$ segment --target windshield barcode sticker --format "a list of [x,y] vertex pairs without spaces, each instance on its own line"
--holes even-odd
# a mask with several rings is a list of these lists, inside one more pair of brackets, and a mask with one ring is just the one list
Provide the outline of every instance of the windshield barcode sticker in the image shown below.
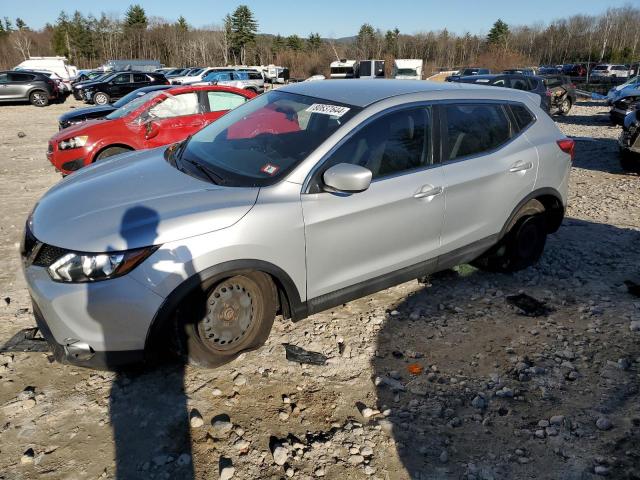
[[338,117],[338,118],[342,116],[347,113],[350,109],[349,107],[327,104],[313,104],[305,110],[311,113],[316,113]]

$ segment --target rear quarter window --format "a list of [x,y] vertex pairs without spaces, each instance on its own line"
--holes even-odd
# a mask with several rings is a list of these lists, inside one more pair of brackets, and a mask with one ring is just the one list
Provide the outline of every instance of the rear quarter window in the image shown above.
[[519,130],[522,130],[526,128],[534,122],[535,118],[531,112],[523,105],[519,104],[511,104],[510,107],[512,112],[515,119],[516,124]]

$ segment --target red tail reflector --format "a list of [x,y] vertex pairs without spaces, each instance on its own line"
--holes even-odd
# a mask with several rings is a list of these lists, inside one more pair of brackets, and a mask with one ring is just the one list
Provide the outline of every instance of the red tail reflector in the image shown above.
[[575,141],[567,138],[567,139],[558,140],[557,143],[560,149],[571,156],[571,162],[574,159]]

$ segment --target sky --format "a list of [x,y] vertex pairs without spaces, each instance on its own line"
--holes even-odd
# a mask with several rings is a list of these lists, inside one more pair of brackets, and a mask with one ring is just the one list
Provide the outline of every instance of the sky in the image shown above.
[[53,23],[62,8],[69,13],[78,10],[84,14],[99,15],[103,12],[121,17],[131,3],[139,3],[144,7],[148,16],[158,16],[172,21],[183,15],[191,25],[198,27],[219,24],[226,13],[232,12],[241,3],[250,6],[259,24],[259,32],[286,35],[297,34],[305,37],[312,32],[318,32],[322,37],[335,38],[355,35],[361,25],[365,22],[383,30],[398,28],[403,33],[411,34],[423,31],[447,29],[458,34],[467,32],[485,35],[498,17],[511,25],[520,25],[540,22],[547,23],[555,19],[577,14],[600,14],[608,8],[635,4],[638,0],[404,0],[265,0],[257,1],[205,0],[190,0],[179,2],[175,0],[108,0],[104,2],[88,2],[84,0],[66,0],[57,2],[50,0],[0,0],[0,17],[8,16],[12,20],[19,16],[32,28],[41,28],[48,22]]

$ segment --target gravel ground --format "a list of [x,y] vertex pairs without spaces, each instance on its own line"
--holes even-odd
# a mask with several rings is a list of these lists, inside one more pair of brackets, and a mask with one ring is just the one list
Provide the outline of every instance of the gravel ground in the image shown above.
[[[466,265],[431,278],[428,284],[409,282],[312,317],[298,324],[278,320],[266,346],[216,370],[169,366],[116,375],[52,363],[47,353],[0,353],[0,479],[93,479],[98,478],[211,479],[306,478],[348,479],[524,479],[640,478],[640,299],[627,292],[624,280],[640,281],[640,178],[620,171],[615,140],[620,129],[610,126],[604,104],[583,102],[558,123],[565,134],[580,137],[571,180],[570,205],[562,228],[549,239],[541,264],[512,276],[480,272]],[[56,131],[56,116],[78,104],[72,101],[40,110],[29,106],[3,106],[0,110],[0,200],[3,212],[0,229],[0,346],[34,321],[20,268],[18,246],[24,221],[36,200],[60,178],[45,159],[46,140]],[[330,358],[324,367],[287,362],[282,344],[289,343],[326,354]],[[522,291],[546,303],[549,311],[538,317],[525,316],[505,299]]]

